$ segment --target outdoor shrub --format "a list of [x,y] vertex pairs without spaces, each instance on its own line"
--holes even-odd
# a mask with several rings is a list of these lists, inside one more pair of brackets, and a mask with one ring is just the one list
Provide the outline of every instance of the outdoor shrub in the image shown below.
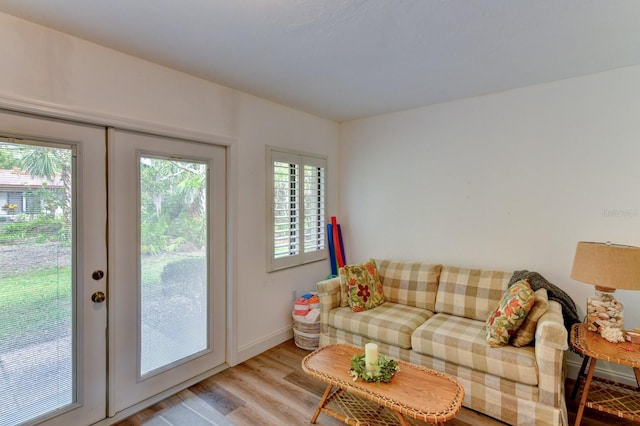
[[36,218],[38,219],[11,222],[0,226],[0,241],[7,243],[22,241],[30,241],[39,242],[64,240],[68,239],[68,230],[63,220],[48,218]]

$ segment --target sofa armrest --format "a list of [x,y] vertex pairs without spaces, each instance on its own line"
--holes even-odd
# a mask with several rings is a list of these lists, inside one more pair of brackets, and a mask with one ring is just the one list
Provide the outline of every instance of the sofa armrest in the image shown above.
[[330,311],[341,306],[341,281],[339,277],[335,277],[318,282],[316,286],[317,288],[318,296],[320,300],[320,323],[321,333],[326,334],[329,332],[329,325],[328,320]]
[[539,402],[556,407],[561,407],[565,404],[564,393],[565,369],[565,352],[568,348],[567,340],[568,334],[564,324],[561,305],[555,301],[549,301],[548,309],[539,320],[536,328],[535,339],[535,351],[538,368]]
[[535,335],[536,345],[540,343],[547,346],[564,351],[568,349],[568,333],[565,327],[563,318],[561,305],[555,301],[549,301],[549,305],[547,311],[540,318],[537,325]]

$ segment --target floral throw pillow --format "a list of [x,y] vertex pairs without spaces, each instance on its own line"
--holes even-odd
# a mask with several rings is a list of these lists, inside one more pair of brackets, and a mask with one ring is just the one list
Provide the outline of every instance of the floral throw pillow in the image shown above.
[[384,299],[382,285],[374,259],[368,261],[359,265],[345,265],[339,272],[343,285],[348,287],[346,298],[353,312],[361,312],[375,307],[383,303]]
[[501,347],[507,345],[511,336],[516,332],[527,316],[535,301],[535,295],[531,288],[528,280],[524,279],[515,283],[508,288],[495,311],[488,318],[486,324],[488,345],[492,347]]

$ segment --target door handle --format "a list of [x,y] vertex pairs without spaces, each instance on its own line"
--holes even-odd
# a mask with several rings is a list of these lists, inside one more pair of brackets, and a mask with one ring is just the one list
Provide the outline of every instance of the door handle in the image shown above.
[[97,291],[92,294],[91,299],[94,303],[102,303],[105,301],[106,297],[106,295],[101,291]]

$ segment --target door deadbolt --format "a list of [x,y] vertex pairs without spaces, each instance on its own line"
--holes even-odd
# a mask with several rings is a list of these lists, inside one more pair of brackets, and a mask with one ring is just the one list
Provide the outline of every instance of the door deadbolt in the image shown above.
[[92,274],[92,278],[97,281],[103,278],[104,276],[104,272],[101,270],[94,270]]
[[100,291],[99,291],[92,293],[91,300],[95,303],[102,303],[105,301],[106,297],[104,293]]

